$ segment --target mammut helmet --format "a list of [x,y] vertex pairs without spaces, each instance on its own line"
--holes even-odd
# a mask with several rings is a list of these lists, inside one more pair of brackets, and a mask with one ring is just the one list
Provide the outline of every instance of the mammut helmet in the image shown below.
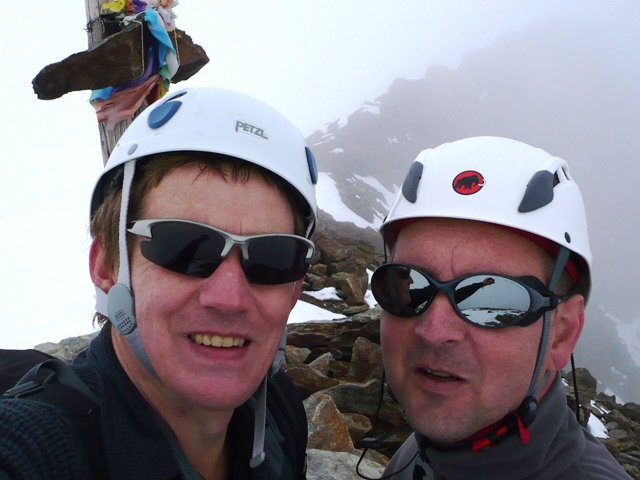
[[580,190],[570,174],[567,162],[542,150],[514,140],[496,137],[473,137],[449,143],[421,152],[410,167],[401,189],[381,227],[387,245],[393,246],[400,228],[411,219],[426,217],[440,217],[472,220],[496,224],[532,234],[569,249],[572,255],[572,263],[577,265],[579,280],[575,290],[588,299],[590,287],[590,273],[592,258],[589,244],[585,209]]
[[303,213],[306,218],[306,236],[310,237],[315,230],[317,223],[317,206],[315,196],[315,185],[317,181],[317,170],[314,158],[300,131],[275,109],[261,101],[241,93],[224,89],[199,87],[179,90],[156,102],[140,114],[124,133],[113,151],[94,189],[91,202],[91,217],[117,182],[121,182],[122,166],[130,161],[165,152],[210,152],[234,157],[263,167],[285,180],[300,197]]

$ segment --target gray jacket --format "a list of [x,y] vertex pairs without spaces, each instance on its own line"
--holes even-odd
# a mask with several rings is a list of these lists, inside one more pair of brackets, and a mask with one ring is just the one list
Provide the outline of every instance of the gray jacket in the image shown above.
[[495,447],[476,454],[469,448],[445,451],[427,446],[420,456],[418,446],[419,434],[412,434],[395,454],[384,472],[384,476],[395,474],[393,480],[414,480],[414,470],[417,466],[423,468],[426,474],[423,480],[523,480],[527,479],[544,480],[560,479],[567,480],[630,479],[627,473],[598,440],[578,423],[573,412],[567,407],[565,394],[558,374],[551,388],[540,403],[536,419],[530,427],[531,439],[527,445],[523,445],[517,435],[513,435]]

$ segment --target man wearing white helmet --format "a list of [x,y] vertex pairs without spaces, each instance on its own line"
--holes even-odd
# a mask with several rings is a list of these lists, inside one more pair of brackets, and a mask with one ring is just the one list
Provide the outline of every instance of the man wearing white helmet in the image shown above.
[[0,478],[245,479],[299,479],[305,477],[306,424],[303,407],[290,381],[278,371],[285,347],[287,318],[296,301],[314,248],[310,239],[318,221],[315,194],[316,164],[299,130],[270,106],[240,93],[221,89],[193,88],[175,92],[146,109],[124,133],[96,185],[91,204],[90,273],[96,288],[98,319],[104,328],[88,349],[73,360],[73,369],[99,400],[102,450],[97,464],[83,449],[82,440],[64,414],[49,406],[26,400],[4,400],[0,405]]
[[381,337],[384,364],[390,387],[415,431],[397,452],[384,472],[388,479],[627,479],[627,474],[596,438],[580,425],[567,405],[559,371],[567,365],[584,324],[584,308],[590,292],[591,256],[582,197],[565,161],[534,147],[512,140],[494,137],[469,138],[421,152],[411,167],[381,230],[392,261],[376,269],[370,286],[381,307]]

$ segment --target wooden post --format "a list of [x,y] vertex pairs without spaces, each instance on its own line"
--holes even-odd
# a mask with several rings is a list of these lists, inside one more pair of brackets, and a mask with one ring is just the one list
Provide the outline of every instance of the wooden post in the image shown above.
[[[136,112],[133,118],[124,120],[118,123],[113,130],[106,129],[106,121],[98,122],[103,160],[105,166],[109,157],[126,128],[132,123],[133,119],[146,108],[143,104]],[[91,48],[102,41],[105,36],[105,31],[104,26],[100,18],[101,5],[108,2],[105,0],[85,0],[87,21],[88,45]]]

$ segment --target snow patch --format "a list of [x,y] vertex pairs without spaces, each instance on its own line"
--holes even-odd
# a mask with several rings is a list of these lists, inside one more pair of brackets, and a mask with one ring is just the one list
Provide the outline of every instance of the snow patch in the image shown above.
[[288,324],[299,323],[304,323],[310,321],[331,321],[335,319],[347,318],[343,315],[334,313],[303,301],[299,300],[294,307],[291,312],[288,319]]
[[387,141],[388,140],[390,144],[399,144],[397,137],[393,136],[395,137],[391,138],[387,137]]
[[327,287],[317,291],[305,291],[304,293],[317,299],[325,301],[326,300],[342,300],[338,295],[335,287]]
[[591,400],[590,405],[595,409],[601,414],[608,414],[610,411],[608,409],[594,401],[595,400]]
[[374,115],[380,115],[380,107],[376,105],[369,105],[365,104],[356,111],[359,112],[366,112],[370,113]]
[[344,149],[340,148],[336,148],[332,150],[328,153],[335,154],[339,154],[344,153]]
[[589,418],[587,426],[587,430],[597,438],[605,439],[609,438],[607,430],[602,421],[592,414]]
[[318,182],[316,186],[316,195],[319,208],[330,214],[336,221],[347,222],[351,222],[361,228],[369,228],[377,229],[379,226],[374,223],[366,221],[351,210],[341,201],[339,192],[335,182],[328,173],[323,172],[319,172],[318,178]]
[[317,146],[332,140],[336,138],[335,137],[333,134],[327,133],[328,134],[324,134],[321,138],[321,141],[318,142],[313,144],[312,146]]
[[394,200],[399,189],[400,188],[394,185],[394,191],[392,192],[386,189],[376,178],[372,177],[363,177],[356,174],[352,174],[355,178],[365,183],[373,188],[377,190],[382,194],[385,199],[386,204],[384,206],[389,210]]
[[372,290],[367,290],[367,291],[364,296],[364,299],[368,305],[370,309],[371,309],[378,305],[378,304],[373,295],[371,291]]

